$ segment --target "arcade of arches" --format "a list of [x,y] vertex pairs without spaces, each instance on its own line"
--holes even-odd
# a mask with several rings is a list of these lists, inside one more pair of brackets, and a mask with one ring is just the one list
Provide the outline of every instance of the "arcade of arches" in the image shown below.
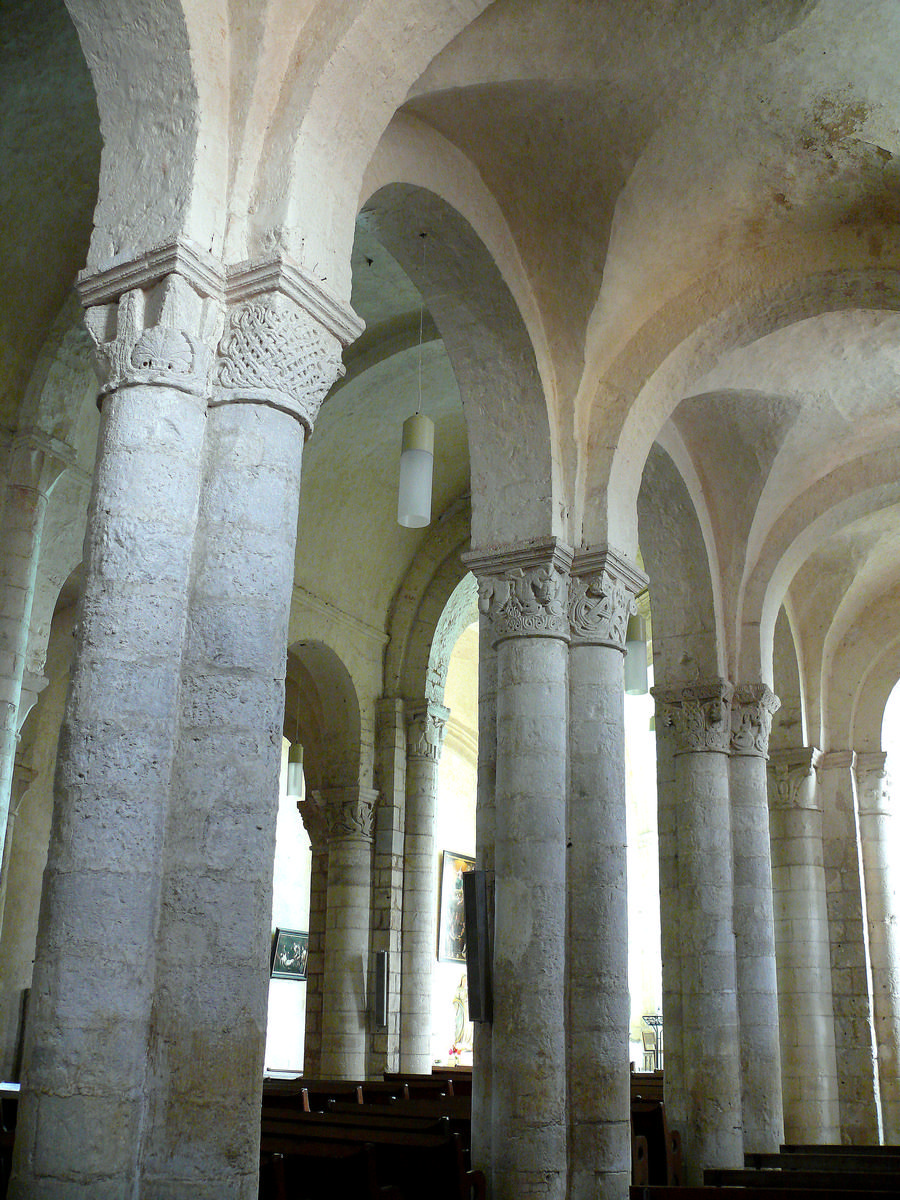
[[[0,17],[3,183],[0,193],[0,727],[2,1072],[22,1079],[11,1196],[164,1199],[256,1196],[281,739],[304,744],[303,823],[311,843],[304,1069],[343,1077],[429,1067],[437,855],[435,807],[450,651],[475,618],[479,632],[474,856],[493,882],[493,1022],[474,1026],[473,1155],[496,1199],[626,1197],[630,1163],[623,641],[629,613],[652,608],[666,1102],[692,1178],[782,1141],[900,1142],[898,836],[880,730],[900,665],[900,13],[894,0],[8,0]],[[404,530],[395,521],[400,426],[419,406],[437,425],[432,523]],[[389,961],[388,1025],[376,1029],[370,1002],[376,953]]]

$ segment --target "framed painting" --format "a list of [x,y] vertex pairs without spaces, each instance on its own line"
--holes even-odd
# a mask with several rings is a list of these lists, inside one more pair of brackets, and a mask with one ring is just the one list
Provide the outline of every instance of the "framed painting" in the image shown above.
[[442,855],[439,907],[438,936],[438,961],[466,963],[466,943],[465,912],[462,875],[475,867],[475,858],[445,850]]
[[307,980],[308,945],[309,941],[309,932],[276,928],[273,943],[271,970],[271,978],[302,980]]

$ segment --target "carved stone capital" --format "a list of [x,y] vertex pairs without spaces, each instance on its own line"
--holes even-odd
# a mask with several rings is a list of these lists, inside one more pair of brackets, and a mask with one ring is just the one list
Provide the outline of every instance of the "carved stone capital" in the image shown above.
[[407,758],[425,759],[436,763],[439,759],[447,722],[451,711],[445,707],[431,702],[411,706],[408,711],[407,728]]
[[657,704],[658,722],[675,734],[675,754],[703,752],[729,753],[731,729],[730,708],[732,685],[721,678],[696,683],[687,687],[672,688],[660,687],[651,689]]
[[628,618],[637,611],[635,596],[647,587],[648,578],[618,553],[608,548],[578,553],[571,568],[568,604],[572,645],[600,645],[613,647],[624,652]]
[[143,385],[172,388],[206,400],[209,395],[212,352],[221,322],[220,302],[200,294],[181,274],[173,273],[144,287],[136,287],[121,294],[116,302],[89,307],[85,314],[85,324],[95,344],[95,366],[100,382],[100,398],[127,387]]
[[890,782],[886,770],[886,762],[887,756],[885,752],[857,752],[855,760],[855,767],[859,808],[861,815],[890,815],[892,811],[890,792]]
[[320,792],[314,790],[307,792],[306,798],[298,801],[297,807],[302,819],[304,827],[309,837],[313,854],[319,853],[327,849],[328,827],[326,804]]
[[276,294],[247,301],[230,309],[218,351],[214,405],[235,402],[264,404],[284,411],[300,420],[310,432],[323,399],[334,382],[343,372],[340,341],[293,301]]
[[349,838],[356,838],[372,842],[374,831],[374,809],[379,795],[374,789],[352,786],[352,787],[324,789],[317,794],[322,801],[327,824],[327,837],[329,842]]
[[75,451],[66,443],[37,429],[24,428],[18,430],[12,439],[8,449],[7,474],[9,486],[33,490],[46,498],[64,471],[75,464],[76,458]]
[[780,699],[763,683],[753,683],[736,685],[731,702],[731,753],[736,756],[767,757],[773,715],[780,708]]
[[773,786],[770,790],[770,804],[784,809],[801,808],[819,810],[814,788],[804,787],[805,783],[814,773],[822,753],[815,747],[799,747],[783,750],[773,751],[769,758],[768,769]]
[[490,620],[494,642],[517,637],[549,637],[568,640],[569,622],[567,609],[569,568],[572,560],[572,550],[554,538],[540,543],[530,543],[489,554],[476,552],[462,556],[463,560],[479,581],[479,610]]

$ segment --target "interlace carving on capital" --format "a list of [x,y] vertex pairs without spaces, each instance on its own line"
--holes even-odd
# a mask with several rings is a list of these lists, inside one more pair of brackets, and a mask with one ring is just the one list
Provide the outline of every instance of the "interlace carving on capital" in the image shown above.
[[236,393],[240,399],[276,401],[280,398],[311,427],[323,399],[337,378],[343,374],[340,342],[299,308],[277,308],[258,302],[251,302],[232,309],[219,348],[217,383],[227,392]]
[[484,576],[479,581],[479,610],[490,619],[494,638],[535,635],[567,637],[568,633],[568,621],[566,611],[567,589],[567,577],[550,563],[527,568],[516,567],[498,576]]
[[673,729],[676,741],[676,753],[695,752],[728,752],[730,747],[731,720],[730,715],[731,686],[726,683],[685,688],[676,694],[670,693],[664,696],[663,719],[665,725]]
[[426,708],[418,709],[411,713],[409,718],[407,738],[407,756],[429,760],[436,763],[439,759],[448,716],[447,710],[443,709],[439,711],[430,705]]
[[636,600],[631,591],[608,571],[591,576],[572,576],[569,583],[569,616],[573,641],[611,645],[624,650],[625,646],[628,618],[637,611]]
[[771,730],[773,716],[780,706],[780,701],[768,687],[762,684],[737,685],[731,700],[731,754],[744,756],[767,757],[769,737]]

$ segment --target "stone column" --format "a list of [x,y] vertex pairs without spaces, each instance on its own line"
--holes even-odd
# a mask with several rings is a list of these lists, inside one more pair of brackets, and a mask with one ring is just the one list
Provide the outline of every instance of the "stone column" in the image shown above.
[[318,793],[307,794],[307,799],[298,802],[298,808],[311,844],[310,900],[305,1033],[303,1074],[314,1079],[320,1075],[325,953],[325,932],[327,908],[328,848],[328,832],[324,804]]
[[47,862],[28,1023],[11,1195],[89,1197],[137,1194],[141,1141],[146,1115],[147,1054],[156,960],[156,936],[166,819],[177,742],[181,653],[187,617],[193,545],[199,500],[211,349],[218,312],[200,281],[171,273],[160,282],[122,292],[113,271],[85,319],[96,342],[103,386],[98,452],[85,541],[85,582],[69,696],[58,751],[53,824]]
[[761,683],[737,685],[732,700],[730,782],[734,876],[734,920],[740,1040],[744,1150],[751,1152],[777,1152],[784,1136],[771,859],[766,767],[772,717],[780,703],[768,687]]
[[379,1077],[386,1071],[398,1071],[400,1067],[400,1011],[404,854],[404,832],[406,821],[406,777],[407,719],[403,700],[395,697],[384,697],[378,702],[376,729],[376,778],[379,794],[376,821],[372,891],[373,929],[372,952],[387,952],[387,1028],[375,1028],[370,1041],[369,1074]]
[[[479,620],[478,737],[477,789],[476,800],[476,869],[485,871],[488,895],[489,934],[493,937],[495,880],[495,800],[497,737],[497,661],[489,617],[482,612]],[[472,1164],[490,1177],[492,1158],[493,1032],[493,1022],[474,1023],[473,1038]],[[493,952],[488,959],[493,964]]]
[[438,704],[426,702],[409,709],[407,734],[406,813],[404,844],[400,1068],[405,1072],[430,1073],[432,1060],[431,1036],[432,1006],[432,983],[435,954],[435,866],[434,827],[439,758],[449,710]]
[[816,764],[817,782],[823,819],[823,847],[830,943],[831,976],[841,1132],[843,1142],[862,1145],[879,1142],[876,1090],[877,1071],[872,1018],[871,973],[869,961],[865,900],[853,770],[853,751],[825,753]]
[[[21,1061],[23,1022],[23,998],[27,991],[23,991],[20,980],[16,978],[11,987],[8,979],[0,990],[0,1071],[4,1080],[18,1081]],[[38,774],[28,767],[17,757],[14,766],[12,781],[6,839],[4,845],[2,867],[0,875],[0,926],[2,926],[8,880],[8,865],[15,837],[15,823],[23,798]],[[15,929],[15,923],[10,922],[11,929]]]
[[569,1197],[573,1200],[627,1200],[631,1171],[627,885],[623,668],[627,619],[636,609],[634,596],[646,586],[646,576],[609,549],[577,555],[570,580],[568,876],[568,1042]]
[[256,1198],[258,1187],[258,1121],[265,1048],[274,853],[284,711],[284,686],[303,447],[325,394],[340,372],[341,326],[336,318],[326,320],[292,275],[272,264],[271,291],[256,293],[256,274],[229,278],[230,307],[218,351],[214,391],[209,411],[187,630],[182,656],[179,734],[167,827],[149,1067],[151,1096],[142,1154],[142,1198],[163,1200],[189,1187],[196,1196]]
[[320,1068],[325,1078],[361,1078],[365,1077],[368,1000],[367,994],[373,829],[376,792],[363,786],[324,791],[329,828],[327,904],[323,998],[323,1026]]
[[565,1042],[566,835],[567,577],[572,551],[553,539],[492,554],[473,553],[464,559],[479,579],[479,609],[490,617],[497,656],[497,747],[495,793],[495,909],[492,1098],[492,1195],[498,1200],[537,1196],[560,1200],[566,1193],[567,1157]]
[[655,728],[657,771],[661,956],[662,964],[662,1000],[665,1036],[665,1100],[670,1127],[680,1130],[686,1128],[689,1108],[684,1061],[683,1040],[684,1022],[681,965],[682,948],[678,842],[679,815],[682,798],[676,782],[676,743],[674,727],[666,724],[663,705],[657,700]]
[[900,1144],[900,891],[898,885],[900,866],[897,861],[897,848],[900,843],[894,800],[885,771],[885,753],[856,753],[856,770],[860,833],[864,872],[873,991],[874,1018],[884,1144]]
[[21,705],[31,617],[45,514],[51,489],[73,458],[70,448],[56,439],[29,429],[16,434],[8,451],[7,483],[0,514],[0,528],[3,532],[3,553],[0,557],[0,855],[5,845],[13,772],[18,735],[30,705]]
[[664,722],[672,728],[675,738],[674,761],[676,782],[679,928],[681,944],[680,969],[682,996],[682,1068],[688,1120],[682,1128],[687,1182],[701,1183],[703,1168],[740,1166],[742,1161],[740,1055],[733,920],[733,875],[729,786],[730,712],[731,685],[721,680],[712,680],[684,688],[654,688]]
[[769,763],[769,791],[775,936],[779,997],[779,1025],[781,1045],[785,1140],[796,1143],[840,1142],[828,924],[822,838],[822,817],[814,786],[814,768],[820,752],[810,747],[773,751]]

